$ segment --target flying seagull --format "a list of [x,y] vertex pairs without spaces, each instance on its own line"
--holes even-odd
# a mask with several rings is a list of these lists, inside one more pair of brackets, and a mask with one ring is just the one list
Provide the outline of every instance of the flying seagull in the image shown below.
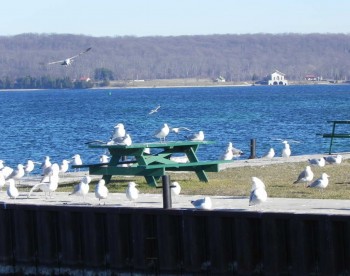
[[59,64],[67,67],[67,66],[71,65],[74,59],[83,54],[91,50],[91,47],[90,47],[85,50],[86,51],[81,52],[78,54],[74,56],[67,58],[63,60],[55,61],[47,63],[48,65],[55,64],[59,63]]
[[157,107],[151,110],[148,114],[150,115],[154,113],[158,112],[158,110],[159,110],[161,106],[159,104]]
[[191,129],[184,127],[173,127],[172,129],[171,127],[171,132],[175,132],[173,133],[179,134],[179,132],[183,130],[190,131],[191,131]]

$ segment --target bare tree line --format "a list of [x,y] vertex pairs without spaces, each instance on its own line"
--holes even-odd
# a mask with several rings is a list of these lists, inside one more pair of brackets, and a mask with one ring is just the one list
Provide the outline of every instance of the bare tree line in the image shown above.
[[[350,79],[350,35],[344,34],[291,34],[287,33],[274,35],[269,34],[221,35],[161,37],[135,37],[131,36],[115,37],[96,37],[81,35],[59,34],[25,34],[14,36],[0,36],[0,78],[8,77],[13,79],[28,76],[38,78],[44,76],[49,76],[53,78],[76,78],[87,77],[94,78],[94,71],[99,68],[105,68],[113,72],[115,80],[193,78],[215,78],[221,75],[230,81],[247,81],[253,78],[262,78],[276,69],[286,74],[287,78],[291,80],[302,80],[306,74],[313,74],[330,79],[346,80]],[[76,59],[71,67],[66,67],[59,65],[44,65],[51,61],[63,59],[74,55],[89,47],[93,47],[90,52]]]

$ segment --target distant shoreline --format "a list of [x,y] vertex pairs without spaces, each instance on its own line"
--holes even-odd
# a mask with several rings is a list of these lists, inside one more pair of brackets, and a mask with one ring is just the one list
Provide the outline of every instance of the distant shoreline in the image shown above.
[[[117,89],[131,89],[164,88],[180,88],[203,87],[235,87],[266,86],[270,85],[255,84],[252,82],[245,81],[239,82],[215,82],[210,79],[162,79],[160,80],[145,80],[123,81],[111,81],[109,86],[104,86],[100,87],[98,86],[86,89],[100,90]],[[311,81],[289,81],[288,86],[305,85],[349,85],[349,83],[345,83],[341,82],[337,83],[333,83],[326,81],[321,81],[317,82]],[[51,88],[43,88],[35,89],[29,88],[31,89],[0,89],[0,92],[17,91],[31,91],[48,90]],[[56,88],[51,90],[57,90]]]

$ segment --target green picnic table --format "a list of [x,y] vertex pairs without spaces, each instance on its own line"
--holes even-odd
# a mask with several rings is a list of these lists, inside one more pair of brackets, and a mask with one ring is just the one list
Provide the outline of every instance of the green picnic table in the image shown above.
[[[74,166],[74,168],[88,167],[90,175],[103,175],[103,179],[109,184],[112,176],[116,175],[133,176],[144,176],[148,184],[152,186],[158,186],[157,181],[168,171],[194,171],[201,182],[208,182],[208,178],[206,172],[219,172],[219,164],[230,162],[232,161],[217,160],[213,161],[200,161],[197,156],[196,153],[200,145],[207,145],[215,142],[209,141],[171,141],[169,142],[135,143],[129,146],[123,145],[103,143],[92,143],[88,145],[90,148],[103,149],[108,149],[111,156],[109,163],[104,163]],[[185,154],[190,162],[182,163],[169,159],[173,154]],[[146,148],[152,149],[150,154],[145,151]],[[124,161],[125,157],[132,158],[128,161]]]
[[335,120],[333,121],[327,121],[327,122],[332,124],[332,132],[330,133],[326,133],[322,134],[323,139],[324,138],[328,138],[332,139],[330,141],[329,154],[333,153],[332,152],[333,139],[336,138],[350,138],[350,132],[342,133],[336,132],[336,126],[339,125],[348,125],[350,124],[350,120]]

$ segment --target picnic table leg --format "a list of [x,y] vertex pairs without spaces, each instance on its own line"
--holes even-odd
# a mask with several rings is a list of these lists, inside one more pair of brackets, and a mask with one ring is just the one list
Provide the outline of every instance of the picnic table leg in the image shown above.
[[[122,156],[116,156],[112,155],[112,157],[110,161],[108,166],[114,166],[112,165],[116,166],[118,163],[120,159],[121,161]],[[104,176],[102,177],[105,181],[107,185],[111,180],[112,176],[113,175],[103,175]]]
[[195,170],[195,172],[197,176],[201,182],[209,182],[209,180],[204,170]]
[[196,153],[195,153],[198,147],[198,144],[197,146],[191,147],[185,152],[189,161],[192,162],[197,162],[199,161],[196,155]]
[[148,185],[156,187],[157,185],[157,181],[155,177],[153,176],[144,176]]
[[[196,152],[198,148],[198,145],[194,147],[190,147],[186,152],[186,154],[190,162],[199,162],[199,161],[196,155]],[[204,170],[195,170],[195,172],[200,181],[205,182],[209,182],[208,178]]]
[[103,175],[103,177],[102,177],[105,181],[106,186],[111,180],[112,176],[110,175]]
[[331,154],[331,150],[333,142],[333,138],[334,136],[336,123],[334,121],[333,123],[332,134],[330,143],[329,154]]

